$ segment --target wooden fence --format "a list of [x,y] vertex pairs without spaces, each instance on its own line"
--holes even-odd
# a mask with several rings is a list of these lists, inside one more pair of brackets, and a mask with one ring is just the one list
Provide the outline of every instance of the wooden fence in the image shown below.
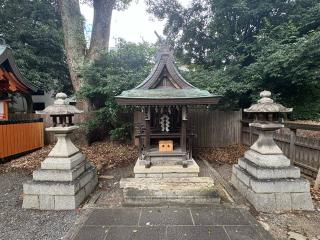
[[[279,147],[281,148],[284,153],[296,166],[300,167],[303,173],[310,176],[315,178],[317,174],[320,167],[320,139],[317,139],[309,137],[297,136],[297,129],[310,130],[320,130],[320,126],[311,125],[305,124],[299,124],[287,122],[284,126],[288,129],[281,130],[274,134],[274,138]],[[244,120],[242,123],[242,144],[249,146],[257,139],[258,135],[257,131],[255,129],[248,126],[248,121]]]
[[40,148],[44,146],[44,130],[43,123],[42,119],[37,119],[33,120],[29,120],[17,121],[12,120],[6,121],[0,121],[0,159],[4,159],[9,157],[27,152],[36,149]]
[[196,136],[194,142],[194,147],[222,147],[234,144],[239,144],[241,140],[241,120],[242,116],[241,111],[221,111],[215,110],[215,111],[203,109],[189,109],[189,119],[188,123],[191,128],[191,125]]
[[[193,142],[193,147],[221,147],[230,145],[235,144],[239,144],[241,139],[241,118],[242,116],[241,111],[223,111],[204,109],[189,109],[188,116],[188,128],[191,129],[192,127],[195,138]],[[134,124],[143,123],[144,119],[143,117],[143,113],[139,112],[134,112]],[[133,134],[135,137],[135,132]]]
[[[39,119],[39,118],[43,119],[44,139],[45,146],[46,145],[51,144],[56,142],[56,138],[52,132],[49,132],[45,131],[45,128],[50,127],[53,125],[52,118],[48,115],[41,115],[33,113],[16,113],[12,114],[13,113],[9,114],[9,120],[21,121],[22,120],[28,120]],[[75,114],[73,118],[73,123],[78,125],[84,122],[88,119],[92,117],[95,113],[84,113],[82,114]],[[86,138],[84,137],[86,136],[82,135],[80,136]],[[79,133],[79,130],[75,132]],[[76,134],[72,134],[71,136],[75,135]]]

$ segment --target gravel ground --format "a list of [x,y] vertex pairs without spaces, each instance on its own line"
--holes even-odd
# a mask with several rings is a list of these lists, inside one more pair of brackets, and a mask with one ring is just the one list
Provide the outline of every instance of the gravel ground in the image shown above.
[[79,214],[75,211],[49,211],[27,210],[21,208],[22,204],[22,183],[32,178],[31,175],[23,172],[0,173],[0,204],[1,208],[0,217],[0,240],[33,240],[37,239],[46,240],[51,240],[63,239],[63,237],[75,222]]

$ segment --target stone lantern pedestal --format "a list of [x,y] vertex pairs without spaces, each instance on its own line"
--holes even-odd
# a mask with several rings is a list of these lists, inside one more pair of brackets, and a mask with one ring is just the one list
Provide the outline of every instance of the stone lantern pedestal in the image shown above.
[[[255,128],[260,132],[258,139],[243,156],[233,167],[231,181],[235,188],[246,197],[249,202],[259,211],[266,212],[294,210],[313,210],[313,204],[311,198],[309,181],[300,177],[300,169],[294,166],[290,165],[290,161],[276,144],[273,138],[274,131],[284,127],[282,124],[269,122],[261,123],[256,122],[249,125]],[[264,106],[258,106],[263,109]],[[273,106],[271,103],[268,107]]]
[[23,208],[50,210],[63,210],[74,209],[79,206],[82,202],[94,189],[98,181],[95,168],[86,160],[86,158],[70,140],[70,134],[79,127],[73,126],[70,127],[52,127],[47,129],[47,131],[55,132],[55,135],[58,139],[57,143],[48,156],[41,164],[41,169],[33,171],[33,180],[32,180],[23,184]]
[[70,140],[70,134],[79,127],[71,125],[62,126],[58,126],[47,128],[46,131],[53,132],[58,140],[56,144],[47,157],[41,164],[41,169],[33,171],[33,180],[30,181],[23,184],[23,208],[49,210],[68,210],[77,208],[83,201],[94,189],[98,182],[96,170],[86,159],[86,158]]

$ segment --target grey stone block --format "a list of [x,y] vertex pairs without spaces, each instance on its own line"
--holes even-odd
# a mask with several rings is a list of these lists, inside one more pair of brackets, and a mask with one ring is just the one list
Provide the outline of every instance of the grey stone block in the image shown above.
[[241,168],[246,169],[247,169],[247,164],[248,160],[247,160],[243,157],[242,157],[238,159],[238,164]]
[[38,181],[72,181],[81,175],[85,170],[85,165],[84,163],[80,163],[76,168],[69,170],[59,170],[47,169],[43,169],[35,170],[33,173],[33,180]]
[[238,176],[234,176],[232,179],[232,183],[237,190],[245,197],[246,197],[249,186],[244,183],[238,178],[236,177]]
[[237,178],[247,185],[248,185],[249,187],[250,183],[251,176],[246,173],[243,169],[241,169],[239,165],[234,165],[233,168],[233,172],[236,174]]
[[95,173],[95,169],[91,168],[93,169],[87,169],[86,171],[86,175],[85,173],[82,177],[81,175],[79,179],[80,186],[81,188],[85,186],[91,179],[93,179]]
[[292,209],[291,202],[291,193],[275,193],[276,205],[276,209],[280,211],[288,211]]
[[43,210],[53,210],[55,205],[54,196],[50,195],[41,195],[43,194],[39,195],[40,209]]
[[30,181],[23,184],[23,188],[24,194],[36,194],[41,195],[39,194],[50,195],[74,195],[80,188],[80,184],[76,184],[72,182],[52,182]]
[[290,161],[287,157],[282,154],[278,154],[272,155],[273,154],[268,155],[264,155],[259,153],[252,150],[247,150],[249,151],[245,152],[244,157],[255,164],[259,166],[266,167],[286,167],[290,166]]
[[259,193],[278,193],[297,192],[308,192],[310,188],[310,184],[307,180],[303,179],[284,179],[276,180],[272,179],[268,180],[263,180],[251,179],[250,184],[251,187],[254,192]]
[[39,197],[38,195],[27,195],[27,194],[23,196],[23,201],[22,208],[31,209],[38,209],[40,208]]
[[57,182],[56,180],[55,182],[51,181],[30,181],[23,184],[23,190],[25,194],[36,194],[41,195],[39,194],[48,195],[73,195],[75,194],[83,187],[93,178],[93,174],[96,170],[92,168],[92,169],[87,170],[83,173],[76,179],[73,181]]
[[76,195],[72,196],[55,196],[55,210],[69,210],[77,208],[86,197],[87,196],[85,190],[83,189],[81,189]]
[[141,173],[136,173],[135,176],[135,178],[142,178],[146,177],[147,174]]
[[120,185],[123,189],[124,199],[127,204],[150,204],[170,202],[189,203],[194,203],[217,202],[220,200],[214,189],[214,183],[212,179],[204,177],[182,178],[179,177],[175,178],[130,178],[121,180]]
[[264,212],[272,212],[277,210],[275,195],[274,193],[256,193],[254,192],[250,189],[248,189],[247,195],[247,199],[252,203],[256,210]]
[[84,188],[86,193],[86,195],[87,195],[91,194],[94,190],[98,183],[98,179],[97,175],[94,175],[92,179],[86,184]]
[[291,193],[291,197],[292,209],[295,210],[314,210],[314,207],[312,201],[311,196],[309,192],[304,192],[306,193]]
[[[313,205],[309,191],[309,184],[307,180],[303,179],[297,179],[291,180],[288,187],[288,181],[278,181],[280,184],[280,189],[278,189],[276,184],[273,183],[278,182],[274,180],[266,182],[251,180],[251,184],[253,182],[260,184],[265,189],[261,192],[255,192],[249,185],[249,187],[244,183],[235,175],[233,173],[231,180],[232,183],[242,195],[244,195],[247,199],[258,211],[267,212],[281,211],[294,210],[313,210]],[[300,191],[302,190],[305,192],[291,192],[294,190]],[[284,189],[287,185],[288,189]]]
[[145,177],[148,178],[162,178],[162,176],[163,178],[162,173],[147,173]]
[[162,177],[166,178],[167,176],[168,178],[172,177],[176,178],[176,177],[180,178],[179,177],[183,178],[188,177],[198,177],[198,173],[164,173],[163,172]]
[[300,178],[300,169],[296,167],[292,166],[286,167],[262,167],[253,163],[248,160],[244,158],[240,158],[238,164],[242,169],[244,169],[249,173],[256,178],[261,179],[270,179],[289,178]]
[[84,161],[85,161],[85,155],[84,155],[80,152],[70,157],[47,157],[41,164],[41,169],[52,169],[56,170],[59,169],[64,170],[62,169],[69,170],[75,168],[77,165]]

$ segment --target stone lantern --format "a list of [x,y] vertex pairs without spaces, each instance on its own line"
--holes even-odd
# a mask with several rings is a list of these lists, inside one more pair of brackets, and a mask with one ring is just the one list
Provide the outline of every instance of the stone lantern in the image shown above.
[[300,169],[290,165],[290,160],[283,154],[282,150],[278,147],[273,138],[274,132],[279,129],[285,126],[277,121],[280,113],[288,113],[292,112],[292,108],[287,108],[280,104],[274,102],[271,98],[271,92],[267,91],[260,92],[260,99],[257,104],[254,104],[249,108],[243,111],[254,114],[254,122],[250,123],[250,127],[257,128],[259,136],[257,140],[244,155],[233,167],[231,181],[235,188],[244,195],[251,204],[259,211],[267,212],[293,210],[313,210],[313,205],[310,193],[310,182],[300,177]]
[[73,115],[83,113],[74,106],[70,105],[66,102],[67,95],[63,93],[57,93],[55,103],[42,111],[37,112],[37,114],[47,114],[52,117],[53,127],[46,128],[46,131],[54,133],[57,138],[57,143],[51,151],[48,156],[41,164],[41,169],[37,170],[33,172],[33,180],[23,184],[23,208],[50,210],[63,210],[74,209],[79,206],[84,199],[92,192],[97,184],[97,177],[96,170],[86,159],[86,158],[72,142],[70,138],[70,134],[79,127],[73,125],[72,120]]

